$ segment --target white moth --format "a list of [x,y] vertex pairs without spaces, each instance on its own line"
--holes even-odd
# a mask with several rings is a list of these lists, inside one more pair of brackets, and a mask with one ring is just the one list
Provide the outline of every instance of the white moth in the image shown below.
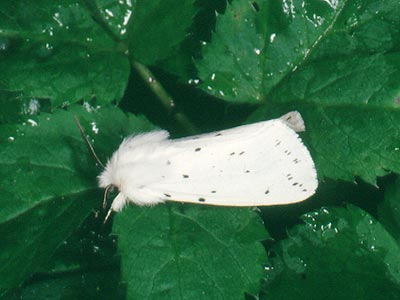
[[204,204],[230,206],[259,206],[285,204],[302,201],[314,194],[318,184],[316,170],[309,152],[295,132],[304,131],[304,123],[299,112],[293,111],[280,118],[211,133],[173,140],[168,139],[168,132],[162,130],[133,136],[126,138],[108,162],[104,170],[99,177],[99,186],[103,188],[114,186],[118,188],[119,193],[112,203],[111,210],[120,211],[129,201],[139,205],[153,205],[168,200]]

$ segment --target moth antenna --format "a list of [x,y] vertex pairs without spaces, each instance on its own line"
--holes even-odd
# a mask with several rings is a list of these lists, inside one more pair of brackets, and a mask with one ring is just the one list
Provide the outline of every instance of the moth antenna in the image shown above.
[[111,207],[108,211],[103,223],[104,225],[106,223],[112,212],[113,211]]
[[87,138],[83,129],[77,117],[78,116],[74,116],[75,121],[85,142],[94,157],[99,165],[104,169],[105,169],[105,167],[103,163],[101,162],[96,153],[93,147]]
[[104,191],[103,202],[103,209],[105,209],[107,205],[107,197],[109,192],[113,187],[112,185],[108,185],[108,187],[107,185]]

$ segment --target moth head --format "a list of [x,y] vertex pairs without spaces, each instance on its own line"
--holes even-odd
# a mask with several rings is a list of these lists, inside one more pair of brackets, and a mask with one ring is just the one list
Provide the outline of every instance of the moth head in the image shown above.
[[99,187],[104,188],[106,188],[110,186],[116,186],[113,179],[112,172],[109,170],[108,165],[107,166],[103,171],[98,177],[98,179]]
[[[103,208],[104,210],[107,206],[107,201],[109,192],[111,192],[116,188],[120,189],[118,183],[115,178],[112,166],[110,165],[110,161],[109,161],[106,166],[102,173],[98,176],[99,186],[99,187],[104,188],[103,204]],[[104,222],[106,222],[111,214],[112,211],[118,211],[122,209],[116,209],[116,205],[123,200],[124,204],[125,202],[125,197],[120,192],[116,198],[123,198],[116,202],[114,198],[114,200],[105,218]]]
[[121,183],[121,175],[119,171],[118,173],[118,159],[119,155],[117,150],[111,158],[107,163],[100,175],[99,174],[98,179],[99,187],[103,188],[107,188],[109,186],[113,186],[119,189],[120,191]]

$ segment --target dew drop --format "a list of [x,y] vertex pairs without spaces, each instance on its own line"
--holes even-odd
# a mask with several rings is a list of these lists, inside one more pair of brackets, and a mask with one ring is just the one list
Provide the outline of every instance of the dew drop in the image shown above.
[[0,38],[0,51],[4,51],[8,49],[9,45],[9,40],[6,38]]
[[32,127],[34,127],[38,125],[37,122],[31,119],[28,119],[27,122],[31,124]]
[[270,36],[270,43],[273,43],[276,37],[276,33],[272,33]]

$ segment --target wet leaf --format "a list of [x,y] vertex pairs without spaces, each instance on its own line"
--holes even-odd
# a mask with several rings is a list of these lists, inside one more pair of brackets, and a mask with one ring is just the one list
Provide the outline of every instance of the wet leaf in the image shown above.
[[114,232],[118,235],[118,246],[122,262],[122,276],[127,285],[127,299],[244,299],[245,293],[256,294],[259,288],[260,278],[262,274],[262,264],[266,263],[266,254],[260,242],[268,237],[256,212],[249,209],[207,207],[184,204],[173,204],[169,203],[149,208],[133,206],[127,208],[115,218]]
[[267,269],[266,278],[262,299],[366,299],[374,299],[382,297],[386,299],[400,299],[400,250],[398,244],[379,222],[364,211],[354,206],[349,206],[345,208],[325,208],[305,214],[303,218],[304,224],[296,226],[288,232],[288,238],[277,244],[271,251],[276,255]]
[[2,196],[0,200],[0,233],[2,237],[2,244],[0,254],[0,292],[20,284],[49,259],[59,245],[79,226],[92,210],[101,206],[102,194],[97,187],[96,176],[100,171],[85,144],[74,121],[74,116],[78,117],[85,126],[89,124],[91,128],[90,134],[94,137],[101,132],[100,138],[93,140],[93,145],[99,152],[100,157],[104,158],[104,150],[118,144],[127,133],[139,132],[154,127],[143,118],[127,117],[117,108],[106,108],[96,111],[88,111],[82,107],[73,107],[67,111],[58,111],[53,114],[43,114],[30,122],[21,125],[3,126],[0,132],[0,179],[0,192]]

